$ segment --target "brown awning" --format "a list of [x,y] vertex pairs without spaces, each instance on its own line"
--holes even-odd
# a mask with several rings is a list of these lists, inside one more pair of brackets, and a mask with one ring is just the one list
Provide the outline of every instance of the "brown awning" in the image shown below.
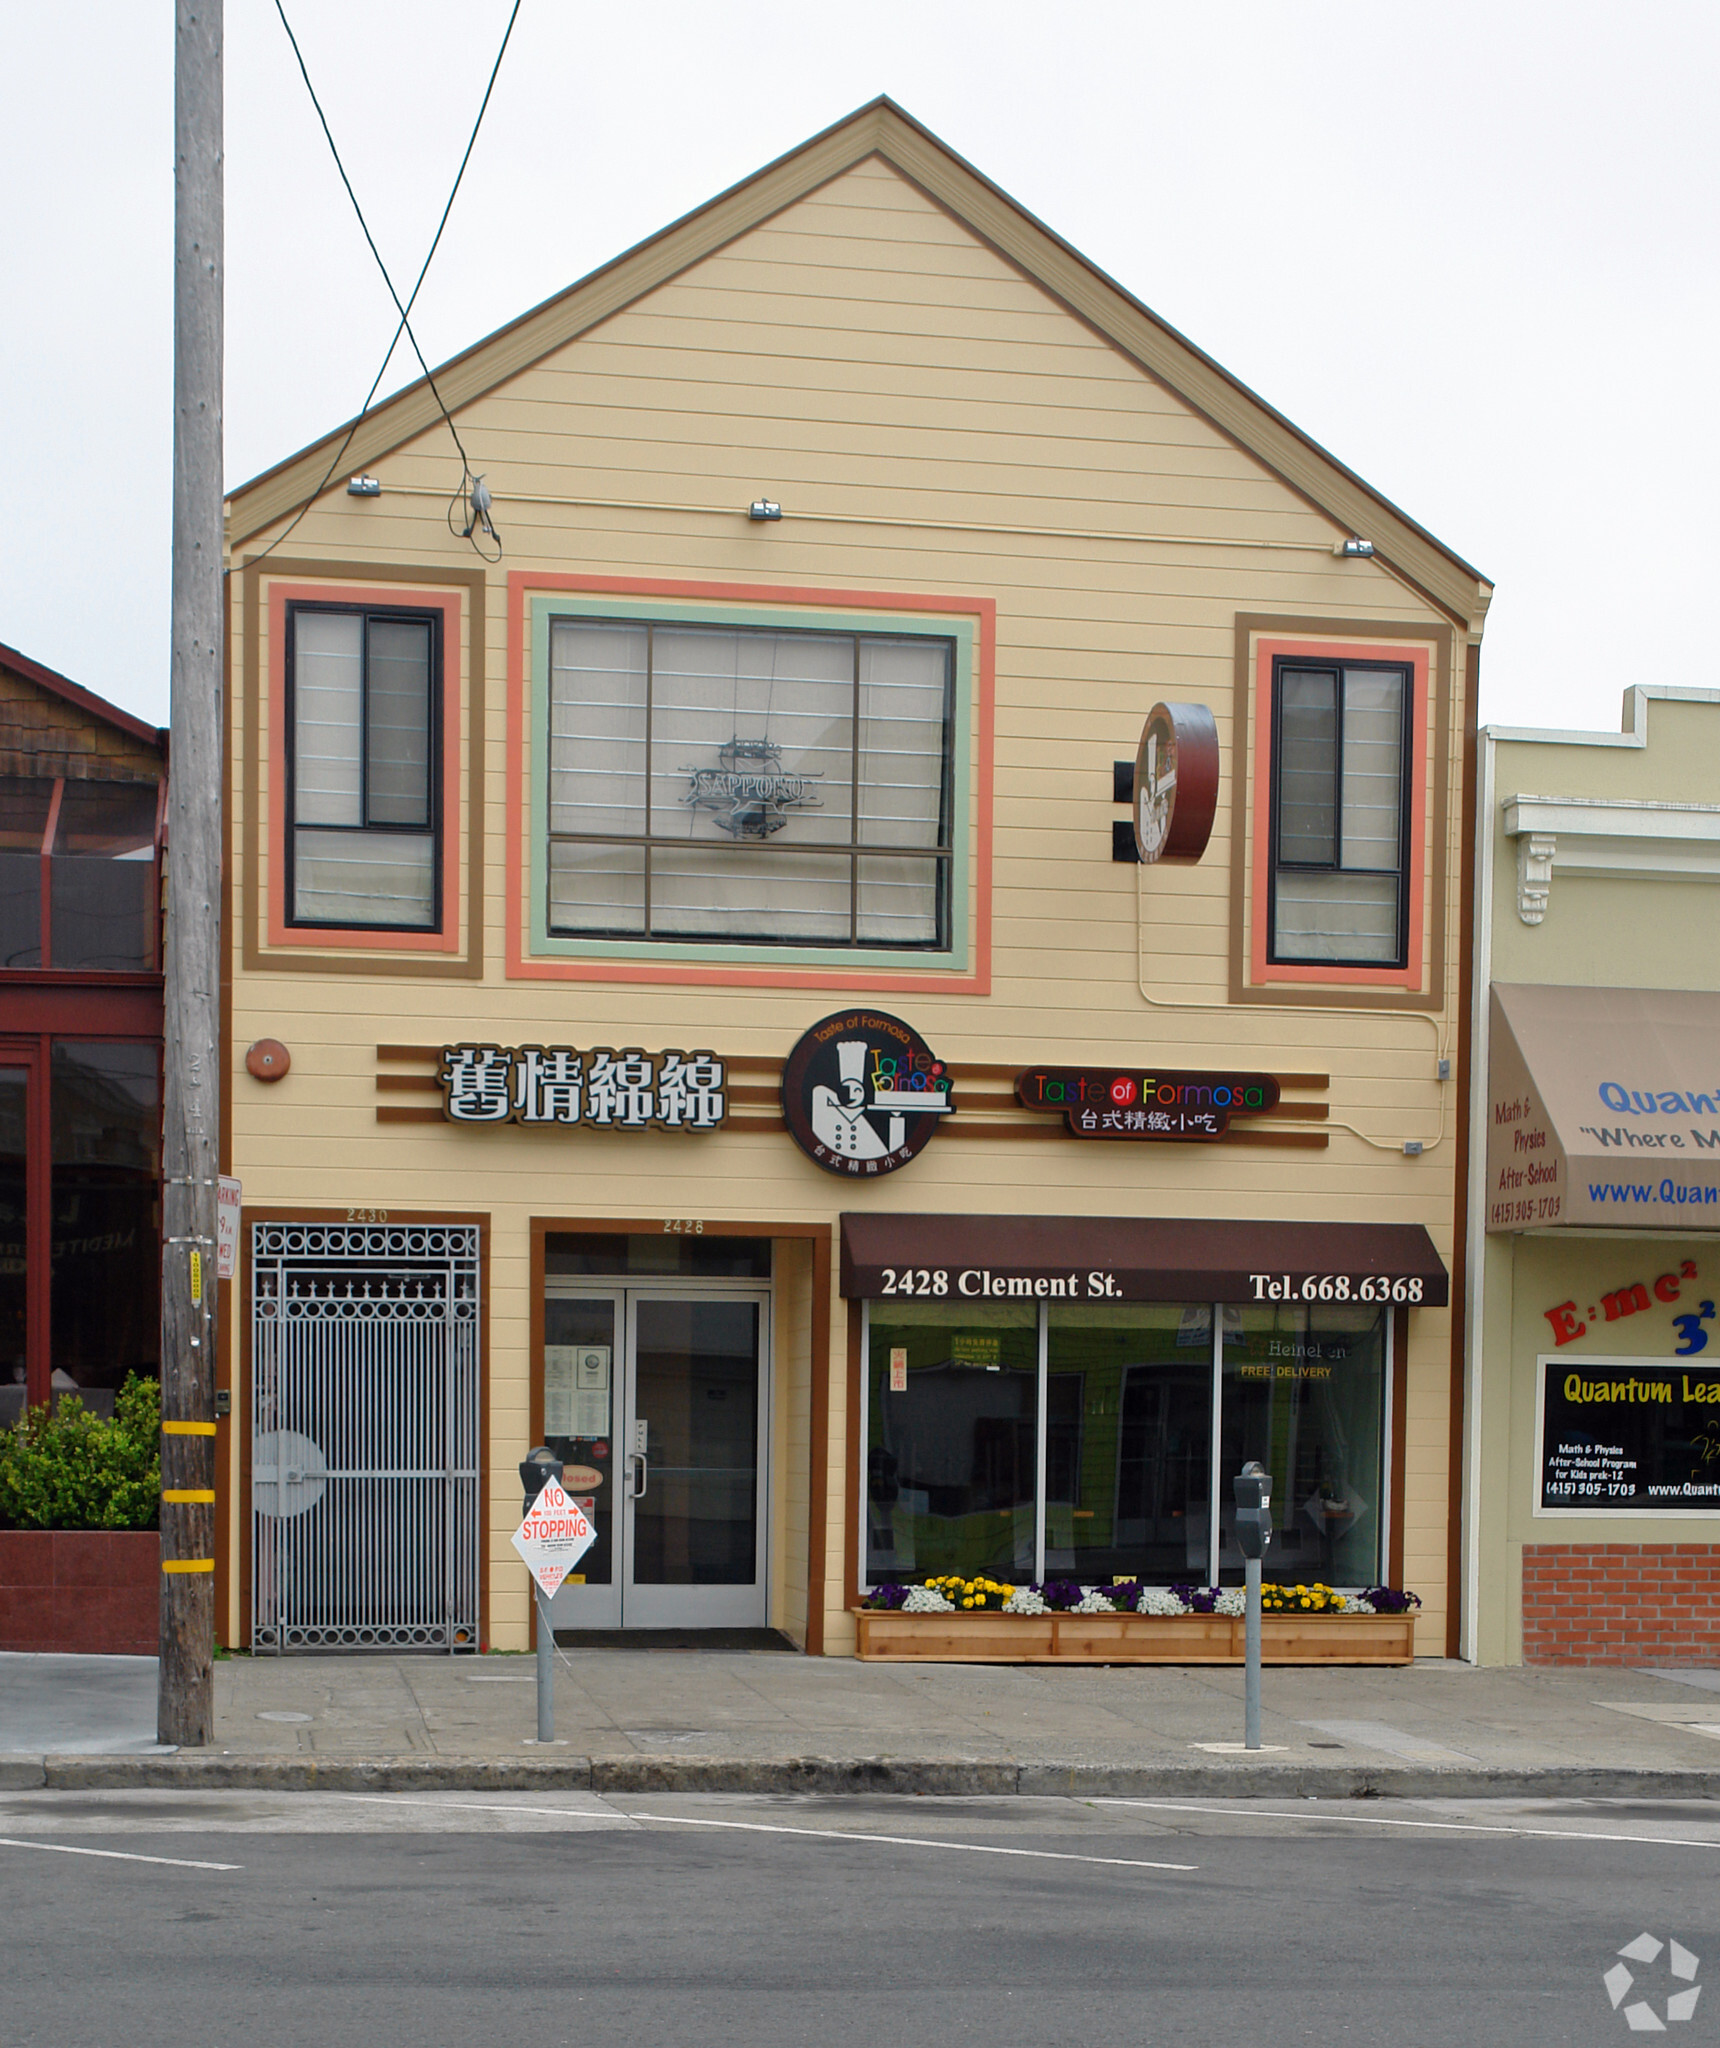
[[1706,991],[1497,984],[1492,988],[1487,1143],[1487,1229],[1508,1232],[1576,1225],[1637,1229],[1720,1230],[1720,994]]
[[840,1292],[849,1298],[1046,1299],[1237,1302],[1380,1300],[1426,1306],[1447,1305],[1449,1278],[1425,1228],[1419,1225],[1055,1216],[1012,1216],[851,1213],[841,1216]]

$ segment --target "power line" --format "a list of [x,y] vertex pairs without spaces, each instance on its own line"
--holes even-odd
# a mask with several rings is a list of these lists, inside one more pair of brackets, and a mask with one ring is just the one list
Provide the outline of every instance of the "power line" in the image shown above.
[[[454,532],[453,505],[467,499],[468,485],[483,483],[471,470],[467,453],[411,326],[410,316],[437,251],[481,129],[522,1],[515,0],[470,134],[434,236],[406,303],[402,302],[370,230],[337,147],[282,1],[274,2],[340,176],[367,243],[400,317],[379,369],[324,476],[289,523],[254,560],[261,561],[289,536],[336,474],[379,389],[402,335],[406,335],[462,460],[462,477],[449,506],[449,526]],[[500,559],[501,539],[490,518],[486,492],[484,510],[473,517],[459,537],[467,538],[484,559]],[[479,524],[497,543],[497,556],[489,558],[474,534]]]

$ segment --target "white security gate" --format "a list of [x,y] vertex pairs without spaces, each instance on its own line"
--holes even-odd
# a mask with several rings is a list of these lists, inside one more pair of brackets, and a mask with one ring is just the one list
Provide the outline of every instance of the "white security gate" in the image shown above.
[[253,1645],[259,1650],[477,1647],[479,1584],[479,1232],[477,1226],[367,1225],[268,1222],[252,1225],[252,1400]]

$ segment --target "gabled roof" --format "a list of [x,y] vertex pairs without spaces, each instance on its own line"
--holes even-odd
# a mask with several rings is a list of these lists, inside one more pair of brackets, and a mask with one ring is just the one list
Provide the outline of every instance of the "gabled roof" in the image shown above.
[[[881,158],[1350,534],[1372,541],[1379,557],[1448,612],[1478,628],[1492,592],[1486,579],[1075,250],[887,98],[879,98],[438,368],[435,381],[452,412],[469,403],[872,155]],[[240,488],[228,501],[231,547],[294,511],[315,492],[348,430],[348,423]],[[422,378],[377,407],[357,425],[332,487],[433,426],[441,415]]]
[[166,730],[152,726],[76,683],[4,644],[0,644],[0,669],[8,670],[133,738],[158,749],[165,748]]

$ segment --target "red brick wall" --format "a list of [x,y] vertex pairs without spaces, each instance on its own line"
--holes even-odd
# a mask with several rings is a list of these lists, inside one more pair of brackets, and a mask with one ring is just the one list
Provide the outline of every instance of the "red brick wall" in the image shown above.
[[0,1650],[155,1655],[159,1636],[160,1538],[154,1530],[141,1532],[0,1531]]
[[1522,1555],[1523,1657],[1530,1664],[1720,1666],[1720,1544],[1619,1544],[1527,1544]]

